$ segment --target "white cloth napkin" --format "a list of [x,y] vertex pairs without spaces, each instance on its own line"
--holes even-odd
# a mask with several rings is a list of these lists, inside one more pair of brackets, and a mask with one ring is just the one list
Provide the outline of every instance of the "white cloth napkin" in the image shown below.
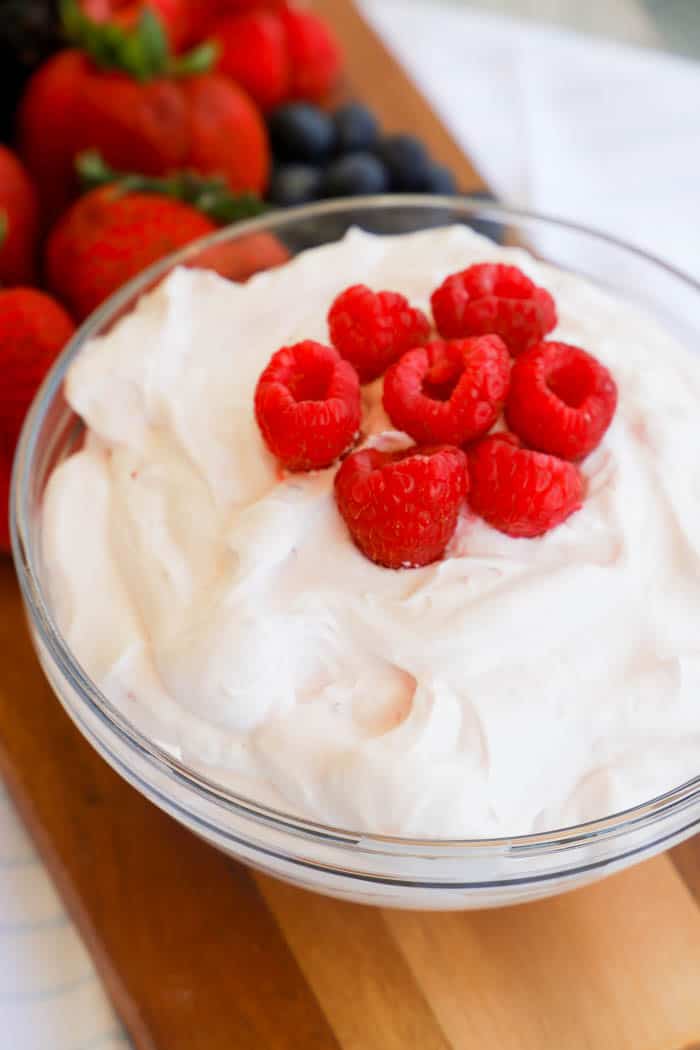
[[362,0],[361,9],[407,69],[491,186],[505,201],[555,216],[572,219],[617,235],[700,278],[700,65],[649,50],[635,49],[527,22],[476,13],[451,6],[407,0]]
[[107,1000],[90,958],[75,928],[66,913],[50,878],[21,824],[8,796],[0,784],[0,1046],[5,1050],[126,1050],[130,1045]]
[[[409,3],[404,0],[362,0],[365,13],[411,73],[495,191],[512,203],[594,225],[640,245],[700,277],[700,67],[691,63],[518,22],[477,15],[431,3]],[[6,796],[0,788],[0,1046],[20,1050],[119,1050],[128,1046],[84,948]]]

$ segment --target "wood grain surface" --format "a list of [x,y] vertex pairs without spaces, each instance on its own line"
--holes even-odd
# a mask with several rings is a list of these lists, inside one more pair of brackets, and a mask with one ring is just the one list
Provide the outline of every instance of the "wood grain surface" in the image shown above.
[[[321,898],[248,871],[209,848],[146,801],[115,774],[79,735],[50,691],[31,649],[10,560],[0,559],[0,768],[91,950],[113,1000],[139,1050],[565,1050],[681,1050],[700,1042],[700,840],[592,887],[549,901],[501,911],[441,915],[384,911]],[[388,127],[411,128],[428,140],[436,156],[458,170],[464,188],[477,187],[479,179],[409,82],[345,0],[324,0],[316,5],[335,22],[346,43],[350,83],[377,108]]]

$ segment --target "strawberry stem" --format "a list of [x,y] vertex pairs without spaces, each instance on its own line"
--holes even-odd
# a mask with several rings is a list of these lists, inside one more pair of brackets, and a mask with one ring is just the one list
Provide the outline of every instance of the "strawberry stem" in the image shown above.
[[144,6],[133,29],[124,28],[113,22],[96,22],[84,13],[78,0],[61,0],[60,9],[65,34],[70,41],[88,54],[99,68],[122,71],[143,82],[159,76],[189,76],[210,72],[218,57],[218,46],[212,42],[201,43],[189,53],[179,56],[172,55],[161,19],[149,6]]
[[9,223],[7,213],[3,208],[0,212],[0,249],[1,249],[7,236]]
[[169,59],[166,70],[169,75],[177,77],[182,77],[203,74],[209,72],[215,65],[220,53],[219,45],[213,41],[205,41],[184,55],[173,56]]
[[149,193],[176,199],[197,209],[218,224],[225,225],[261,214],[267,208],[257,195],[251,193],[233,194],[222,177],[207,177],[191,171],[178,172],[164,177],[154,177],[116,171],[107,164],[97,150],[87,150],[76,157],[76,168],[83,186],[86,190],[114,184],[121,192]]

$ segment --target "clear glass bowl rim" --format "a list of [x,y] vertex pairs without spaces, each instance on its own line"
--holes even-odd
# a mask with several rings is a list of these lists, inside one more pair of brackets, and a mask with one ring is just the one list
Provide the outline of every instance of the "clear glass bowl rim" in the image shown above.
[[127,283],[105,302],[78,329],[46,377],[26,418],[15,456],[11,486],[10,517],[12,551],[18,579],[32,626],[62,676],[67,678],[91,712],[126,745],[199,798],[241,816],[311,840],[359,845],[383,853],[411,851],[417,857],[457,856],[463,852],[476,853],[483,859],[514,849],[535,853],[576,847],[656,824],[700,800],[700,775],[648,801],[600,819],[534,834],[468,839],[437,839],[383,835],[326,825],[272,808],[230,791],[181,762],[142,733],[107,698],[79,665],[52,617],[34,549],[31,525],[31,494],[39,433],[70,365],[81,349],[118,315],[135,298],[176,265],[188,263],[204,249],[248,234],[278,231],[297,222],[347,212],[417,209],[430,213],[443,209],[454,222],[458,217],[510,225],[529,223],[588,237],[624,251],[665,271],[700,296],[700,283],[665,261],[614,236],[573,221],[497,204],[474,196],[382,195],[335,200],[268,212],[263,216],[223,228],[196,241],[152,265]]

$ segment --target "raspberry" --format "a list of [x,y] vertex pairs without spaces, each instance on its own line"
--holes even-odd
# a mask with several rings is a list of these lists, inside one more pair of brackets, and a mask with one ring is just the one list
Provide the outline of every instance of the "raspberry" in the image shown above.
[[420,443],[444,443],[461,445],[485,434],[498,418],[508,390],[510,370],[510,357],[503,341],[497,336],[482,336],[470,339],[453,341],[435,340],[422,347],[408,351],[388,371],[384,382],[383,405],[393,424]]
[[275,353],[258,381],[255,396],[256,419],[268,448],[287,469],[295,471],[314,470],[329,466],[352,445],[358,431],[361,411],[359,383],[356,371],[331,348],[307,339],[290,347],[284,347]]
[[563,343],[543,341],[530,348],[516,362],[512,370],[511,387],[506,406],[506,417],[509,427],[530,447],[570,460],[583,459],[598,445],[611,422],[617,405],[617,387],[609,371],[595,358],[580,348]]
[[583,504],[583,481],[576,466],[554,456],[522,448],[515,435],[499,433],[480,440],[469,452],[470,493],[469,501],[473,510],[495,528],[513,537],[535,537],[543,534],[563,522]]
[[512,355],[516,356],[553,329],[558,321],[553,299],[545,289],[537,287],[518,267],[502,264],[483,263],[470,266],[465,270],[448,276],[431,297],[432,310],[439,333],[445,338],[458,338],[486,334],[497,334],[503,339]]
[[374,448],[352,453],[342,464],[335,478],[335,497],[340,512],[357,546],[371,560],[388,568],[415,567],[426,565],[440,558],[454,532],[460,507],[469,489],[466,455],[459,449],[449,446],[413,447],[393,453]]
[[361,382],[365,383],[377,378],[405,351],[422,344],[426,341],[430,330],[429,320],[422,311],[412,308],[404,296],[398,293],[387,291],[375,293],[362,284],[348,288],[337,297],[330,308],[328,319],[331,341],[341,355],[353,364],[359,375]]

